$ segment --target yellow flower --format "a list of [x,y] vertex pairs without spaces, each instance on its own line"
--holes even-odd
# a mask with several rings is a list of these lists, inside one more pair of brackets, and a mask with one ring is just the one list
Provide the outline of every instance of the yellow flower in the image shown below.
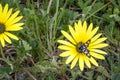
[[12,43],[10,39],[11,38],[17,40],[18,40],[18,37],[10,33],[10,31],[17,31],[22,29],[24,28],[20,27],[24,25],[24,23],[18,23],[18,21],[19,21],[24,17],[22,16],[18,16],[18,15],[20,11],[17,11],[12,14],[12,8],[10,9],[8,9],[8,4],[6,4],[3,8],[1,4],[0,3],[0,42],[3,47],[5,46],[5,41],[9,43]]
[[102,55],[106,55],[107,53],[102,50],[100,50],[100,49],[105,47],[109,45],[108,44],[103,42],[104,41],[108,38],[102,37],[104,38],[100,38],[100,36],[103,34],[101,33],[96,34],[97,30],[98,32],[99,27],[97,27],[93,29],[93,23],[90,24],[88,28],[87,29],[87,24],[85,20],[83,23],[79,20],[77,24],[76,22],[74,25],[74,29],[73,27],[69,25],[69,28],[70,34],[69,34],[65,31],[62,30],[61,32],[65,37],[69,41],[63,40],[59,40],[57,41],[63,45],[59,45],[58,48],[62,50],[66,50],[59,55],[62,57],[68,57],[66,61],[66,64],[72,63],[71,64],[70,68],[72,69],[76,64],[77,62],[78,61],[80,69],[82,72],[84,69],[85,64],[84,66],[85,63],[88,68],[91,68],[91,63],[96,66],[98,66],[98,64],[95,59],[103,59],[104,61],[105,57]]

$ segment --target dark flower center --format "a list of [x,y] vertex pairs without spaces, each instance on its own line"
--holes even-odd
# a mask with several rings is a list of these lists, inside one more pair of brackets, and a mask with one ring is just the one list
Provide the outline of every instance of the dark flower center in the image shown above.
[[86,45],[81,43],[79,47],[78,45],[78,50],[80,53],[84,52],[87,48],[87,46]]
[[88,42],[84,43],[80,42],[76,47],[76,48],[79,53],[83,53],[86,54],[90,59],[90,52],[89,54],[90,51],[86,48],[90,45],[89,44]]
[[5,32],[5,25],[0,23],[0,34]]

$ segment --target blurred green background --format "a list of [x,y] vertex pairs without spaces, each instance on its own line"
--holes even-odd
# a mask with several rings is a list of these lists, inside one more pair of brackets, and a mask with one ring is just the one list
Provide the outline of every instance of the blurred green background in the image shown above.
[[[3,6],[7,3],[9,4],[9,8],[13,8],[13,12],[17,10],[21,10],[20,15],[23,15],[24,17],[21,21],[25,23],[24,28],[24,29],[18,32],[15,32],[20,39],[19,41],[14,41],[13,39],[13,44],[9,45],[9,44],[3,49],[4,55],[5,53],[6,59],[10,62],[6,63],[5,61],[0,61],[0,80],[120,80],[120,0],[0,0],[0,2]],[[71,71],[68,64],[67,66],[65,63],[65,58],[60,58],[59,55],[61,51],[56,47],[59,45],[56,40],[60,39],[64,39],[63,35],[61,35],[60,30],[64,30],[68,31],[68,25],[72,25],[73,27],[73,23],[79,21],[77,20],[82,20],[82,21],[86,20],[88,22],[88,26],[91,22],[94,24],[94,27],[98,26],[100,27],[99,32],[102,32],[104,36],[108,38],[106,42],[107,43],[109,44],[109,47],[104,49],[108,54],[107,56],[106,54],[106,59],[103,61],[98,59],[99,67],[95,68],[93,65],[91,69],[86,68],[83,72],[80,71],[78,65],[73,69]]]

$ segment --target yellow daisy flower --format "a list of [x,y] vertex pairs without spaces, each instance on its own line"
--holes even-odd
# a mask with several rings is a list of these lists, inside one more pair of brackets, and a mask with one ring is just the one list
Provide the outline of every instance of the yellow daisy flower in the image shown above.
[[74,29],[73,27],[69,25],[69,29],[70,33],[69,35],[66,31],[62,30],[61,32],[65,37],[69,41],[63,40],[59,40],[57,41],[63,45],[59,45],[58,48],[62,50],[66,50],[59,55],[62,57],[68,57],[66,61],[66,64],[72,63],[71,64],[70,68],[72,69],[76,65],[77,61],[79,62],[79,66],[81,71],[85,70],[84,69],[85,64],[84,66],[85,63],[88,68],[91,68],[91,63],[96,66],[98,66],[98,64],[95,59],[103,59],[104,61],[105,57],[102,55],[106,55],[107,53],[102,50],[100,50],[100,49],[105,47],[109,45],[103,42],[104,41],[108,38],[102,37],[104,38],[100,38],[100,36],[103,34],[101,33],[96,34],[97,30],[98,32],[99,27],[97,27],[93,29],[93,23],[90,24],[88,28],[87,29],[87,24],[85,20],[83,23],[79,20],[77,24],[76,22],[74,25]]
[[18,15],[20,11],[17,11],[12,14],[12,8],[10,9],[8,9],[8,4],[6,4],[3,8],[1,4],[0,3],[0,42],[3,47],[5,46],[5,41],[9,43],[11,43],[10,37],[11,38],[17,40],[18,40],[18,37],[10,33],[10,31],[17,31],[22,29],[24,28],[20,27],[24,25],[24,23],[18,23],[18,21],[19,21],[24,17],[22,16],[18,16]]

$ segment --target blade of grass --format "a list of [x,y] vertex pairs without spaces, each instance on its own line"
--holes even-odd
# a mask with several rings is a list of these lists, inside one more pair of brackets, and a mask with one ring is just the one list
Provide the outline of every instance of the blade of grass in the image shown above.
[[109,2],[97,10],[95,11],[87,17],[84,19],[86,20],[92,16],[96,13],[98,12],[105,7],[111,3],[112,2]]

